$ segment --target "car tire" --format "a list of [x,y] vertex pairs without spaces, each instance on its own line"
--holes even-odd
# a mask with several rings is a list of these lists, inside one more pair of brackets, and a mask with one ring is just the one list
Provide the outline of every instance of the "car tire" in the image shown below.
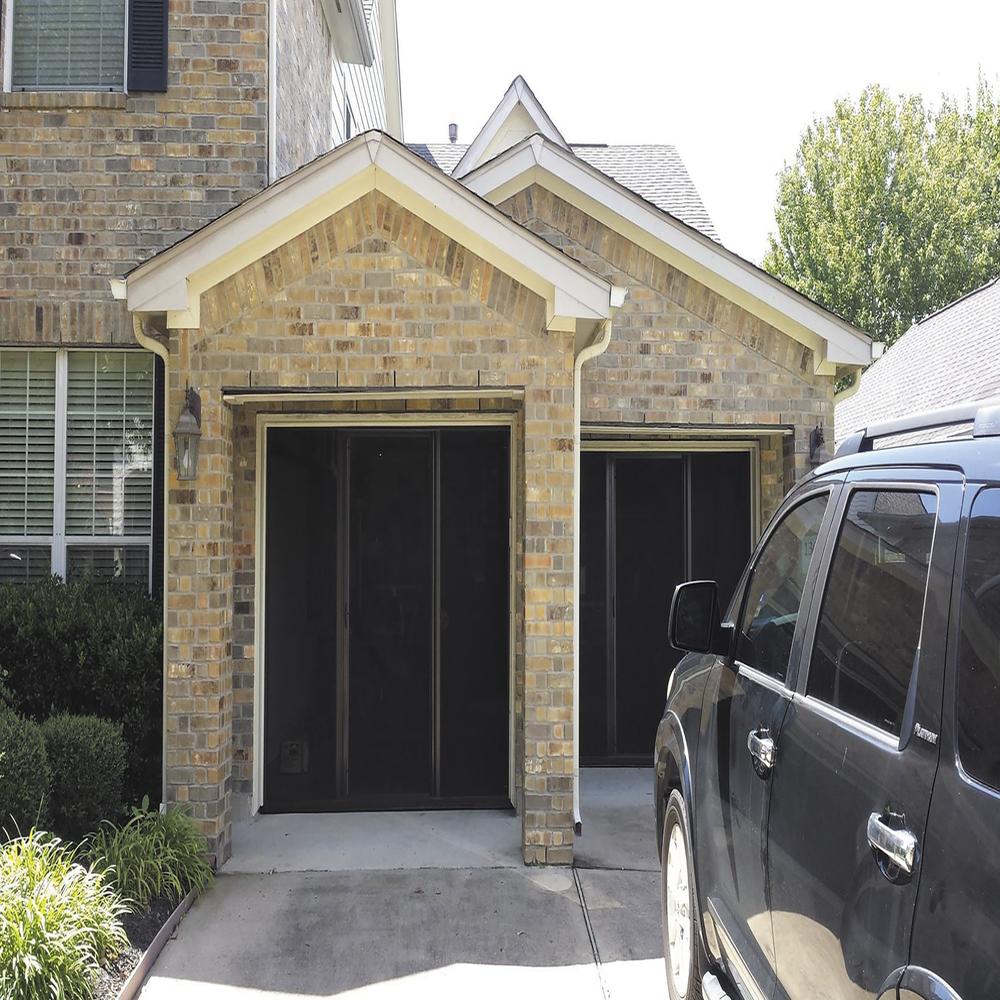
[[700,934],[697,898],[694,888],[694,869],[684,800],[680,793],[676,789],[670,793],[665,813],[661,846],[661,922],[669,1000],[696,1000],[701,997],[701,979],[706,965]]

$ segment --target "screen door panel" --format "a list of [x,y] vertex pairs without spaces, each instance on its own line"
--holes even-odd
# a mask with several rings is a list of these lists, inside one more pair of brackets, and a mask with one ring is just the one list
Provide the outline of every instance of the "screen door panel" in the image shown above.
[[430,795],[433,789],[432,758],[433,516],[432,436],[356,434],[349,439],[348,586],[347,672],[348,737],[347,793],[350,797]]

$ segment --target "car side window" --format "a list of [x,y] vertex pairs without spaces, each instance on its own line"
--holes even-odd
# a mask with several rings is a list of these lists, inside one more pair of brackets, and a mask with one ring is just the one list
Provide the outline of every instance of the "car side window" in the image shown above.
[[806,693],[897,736],[899,732],[919,644],[930,556],[936,520],[937,499],[934,493],[885,489],[861,490],[852,493],[832,559],[819,616]]
[[961,636],[959,648],[957,723],[959,754],[965,772],[979,781],[1000,791],[1000,727],[996,724],[1000,708],[1000,489],[992,488],[980,492],[974,501],[969,528],[961,604]]
[[828,492],[813,496],[790,510],[771,534],[755,562],[746,590],[737,639],[736,658],[742,662],[782,681],[786,679],[791,648],[803,594],[804,585],[829,497]]

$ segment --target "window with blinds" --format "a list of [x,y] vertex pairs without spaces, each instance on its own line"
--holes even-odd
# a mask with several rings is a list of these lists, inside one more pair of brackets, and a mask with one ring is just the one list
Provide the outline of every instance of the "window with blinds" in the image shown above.
[[72,352],[68,358],[66,442],[66,502],[65,529],[68,536],[119,536],[148,534],[151,527],[152,501],[152,438],[153,378],[151,358],[149,354],[118,352]]
[[153,506],[154,365],[152,355],[137,351],[0,351],[0,582],[25,582],[53,573],[71,581],[85,577],[149,584]]
[[14,89],[120,90],[124,88],[126,11],[125,0],[13,0],[13,40],[11,66],[11,84]]
[[54,352],[4,351],[0,353],[0,535],[33,536],[51,535],[53,529],[56,403],[56,356]]

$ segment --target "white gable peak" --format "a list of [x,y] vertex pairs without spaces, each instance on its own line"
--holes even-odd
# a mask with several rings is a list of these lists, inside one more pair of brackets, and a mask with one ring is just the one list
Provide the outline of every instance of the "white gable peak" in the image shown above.
[[452,172],[452,176],[458,179],[531,135],[539,134],[563,148],[569,149],[569,145],[538,100],[522,76],[518,75],[510,85],[504,96]]

